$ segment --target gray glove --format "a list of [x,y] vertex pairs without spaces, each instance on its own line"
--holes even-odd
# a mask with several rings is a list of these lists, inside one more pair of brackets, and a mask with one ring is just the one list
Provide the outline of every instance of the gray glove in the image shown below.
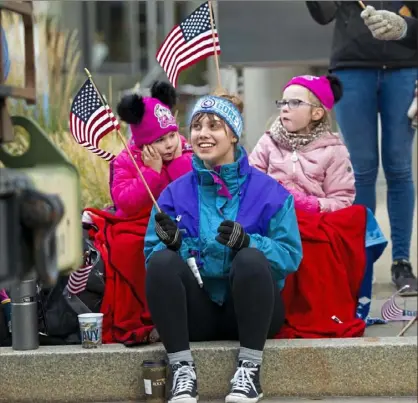
[[371,6],[367,6],[361,13],[361,17],[371,32],[374,38],[381,40],[397,40],[401,39],[405,36],[407,29],[407,24],[404,18],[392,12],[384,10],[375,10],[375,8]]

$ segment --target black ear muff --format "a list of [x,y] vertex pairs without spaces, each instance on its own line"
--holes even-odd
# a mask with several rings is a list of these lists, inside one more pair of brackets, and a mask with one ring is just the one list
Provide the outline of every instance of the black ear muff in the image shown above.
[[155,98],[159,100],[166,105],[171,109],[176,105],[177,101],[177,94],[175,88],[169,83],[162,81],[155,81],[152,86],[150,91],[151,97]]
[[336,104],[342,97],[343,95],[343,87],[342,83],[338,77],[334,75],[327,75],[326,77],[330,84],[332,92],[334,96],[334,100]]
[[117,106],[117,113],[121,120],[129,124],[138,124],[141,122],[145,112],[145,105],[142,96],[135,94],[130,94],[124,96],[120,101]]

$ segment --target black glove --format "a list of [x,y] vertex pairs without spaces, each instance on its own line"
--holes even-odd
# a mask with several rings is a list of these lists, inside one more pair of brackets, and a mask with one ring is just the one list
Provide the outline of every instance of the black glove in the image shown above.
[[157,213],[155,216],[155,228],[157,235],[163,243],[165,243],[170,250],[176,251],[180,249],[182,241],[182,238],[179,230],[176,224],[167,214],[163,213]]
[[221,223],[218,229],[218,234],[215,239],[220,243],[233,249],[237,251],[242,249],[248,247],[250,243],[250,238],[239,223],[228,220]]

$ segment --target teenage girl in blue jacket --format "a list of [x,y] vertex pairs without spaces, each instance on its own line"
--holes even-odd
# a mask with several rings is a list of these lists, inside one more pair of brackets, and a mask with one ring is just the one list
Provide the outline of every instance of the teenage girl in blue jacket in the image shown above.
[[[231,390],[226,399],[227,403],[241,402],[256,403],[262,396],[259,377],[263,351],[266,339],[275,335],[284,322],[284,307],[280,294],[286,275],[297,270],[302,256],[301,240],[295,213],[293,197],[273,179],[249,165],[246,152],[238,143],[243,130],[242,104],[237,98],[229,96],[205,96],[196,103],[191,120],[191,142],[194,153],[192,171],[170,184],[162,193],[157,201],[163,213],[152,212],[145,240],[145,253],[147,265],[146,291],[150,311],[168,355],[173,381],[169,402],[195,403],[197,399],[197,385],[195,367],[189,345],[189,341],[239,340],[240,346],[237,369],[231,383]],[[198,272],[193,274],[193,266]]]

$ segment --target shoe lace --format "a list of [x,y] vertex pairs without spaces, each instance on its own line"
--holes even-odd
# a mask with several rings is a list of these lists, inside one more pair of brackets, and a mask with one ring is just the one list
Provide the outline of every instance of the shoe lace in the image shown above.
[[177,369],[174,373],[173,380],[173,395],[175,395],[186,392],[192,392],[193,387],[196,379],[196,374],[192,366],[183,365]]
[[252,378],[257,370],[256,368],[239,367],[236,372],[231,382],[232,383],[234,392],[238,391],[242,391],[248,393],[251,388],[256,389]]

